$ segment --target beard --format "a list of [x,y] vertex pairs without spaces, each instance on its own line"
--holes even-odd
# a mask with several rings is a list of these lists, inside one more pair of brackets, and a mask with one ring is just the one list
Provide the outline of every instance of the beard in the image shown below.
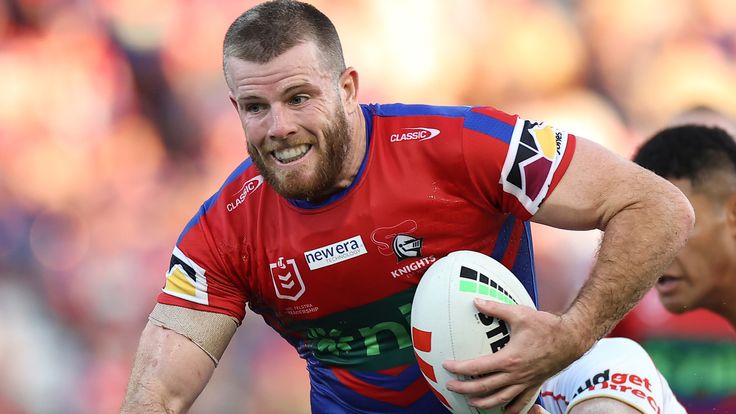
[[[337,191],[337,184],[344,167],[349,150],[350,142],[350,132],[345,111],[341,108],[335,108],[333,122],[321,131],[324,138],[323,146],[318,140],[309,151],[316,151],[316,162],[311,165],[305,165],[298,169],[285,172],[280,170],[278,165],[273,161],[269,163],[271,167],[267,165],[262,154],[249,142],[247,146],[251,158],[266,182],[278,193],[285,198],[312,201],[321,201]],[[265,157],[271,157],[270,153],[266,152]]]

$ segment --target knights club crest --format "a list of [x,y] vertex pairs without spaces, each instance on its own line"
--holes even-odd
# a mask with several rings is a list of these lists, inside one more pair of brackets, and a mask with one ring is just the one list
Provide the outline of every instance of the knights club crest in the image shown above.
[[392,247],[393,251],[399,261],[409,258],[421,257],[422,238],[416,238],[410,235],[404,234],[398,234],[393,238]]
[[269,264],[271,275],[275,290],[276,296],[281,299],[286,299],[294,301],[298,300],[302,295],[306,289],[300,274],[296,263],[294,259],[285,260],[280,256],[277,262]]
[[371,239],[377,246],[380,253],[385,256],[395,255],[398,262],[406,259],[423,257],[421,251],[423,242],[423,238],[411,235],[418,227],[417,223],[413,220],[406,220],[396,225],[388,227],[381,227],[373,231],[371,235]]

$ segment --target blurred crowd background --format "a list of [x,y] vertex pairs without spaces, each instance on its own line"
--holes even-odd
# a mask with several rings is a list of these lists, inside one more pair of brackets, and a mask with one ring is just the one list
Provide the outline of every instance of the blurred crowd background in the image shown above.
[[[256,2],[249,0],[2,0],[0,8],[0,413],[115,413],[120,406],[139,335],[163,283],[173,243],[188,220],[246,154],[243,135],[228,96],[221,69],[221,41],[230,22]],[[666,125],[713,111],[736,118],[736,2],[729,0],[518,0],[369,0],[361,1],[313,0],[332,19],[342,37],[347,62],[361,73],[361,101],[443,104],[482,104],[550,123],[599,142],[627,158],[648,135]],[[232,342],[208,387],[192,409],[192,413],[308,413],[308,384],[304,364],[290,347],[265,326],[259,316],[250,315]],[[566,232],[535,227],[542,309],[562,311],[584,279],[599,240],[598,232]],[[661,327],[664,315],[651,295],[645,301],[655,317],[646,317],[640,326]],[[708,332],[731,332],[717,321],[694,324]],[[736,355],[728,362],[736,373]]]

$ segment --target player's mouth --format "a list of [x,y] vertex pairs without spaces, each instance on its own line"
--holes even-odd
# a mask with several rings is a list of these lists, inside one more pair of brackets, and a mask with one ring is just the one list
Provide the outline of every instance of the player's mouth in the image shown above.
[[657,291],[661,294],[667,294],[672,292],[685,282],[682,277],[680,277],[669,275],[663,275],[657,280],[656,287]]
[[299,160],[305,156],[309,152],[313,145],[307,144],[301,144],[296,146],[278,150],[272,152],[271,154],[279,163],[284,164],[288,164],[293,163]]

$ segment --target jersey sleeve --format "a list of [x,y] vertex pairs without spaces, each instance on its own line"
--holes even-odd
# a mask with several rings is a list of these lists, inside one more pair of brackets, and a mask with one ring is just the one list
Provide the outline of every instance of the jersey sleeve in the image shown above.
[[465,118],[463,132],[463,150],[466,166],[472,183],[492,206],[504,213],[514,214],[525,221],[535,214],[546,197],[552,193],[564,174],[572,158],[575,146],[575,136],[543,123],[523,119],[515,115],[511,115],[489,107],[477,107],[470,110]]
[[248,289],[228,257],[240,257],[236,250],[238,246],[232,246],[228,241],[231,237],[224,233],[228,227],[222,222],[224,215],[218,214],[215,208],[209,208],[211,203],[205,203],[195,217],[191,220],[182,233],[173,250],[164,285],[157,299],[159,303],[180,306],[192,309],[224,314],[242,320],[245,315],[245,305],[248,299]]
[[591,350],[564,370],[543,384],[540,396],[546,409],[552,413],[566,413],[579,403],[593,398],[604,397],[620,401],[646,414],[686,414],[685,410],[675,398],[667,382],[657,369],[647,352],[637,343],[627,338],[603,338]]

